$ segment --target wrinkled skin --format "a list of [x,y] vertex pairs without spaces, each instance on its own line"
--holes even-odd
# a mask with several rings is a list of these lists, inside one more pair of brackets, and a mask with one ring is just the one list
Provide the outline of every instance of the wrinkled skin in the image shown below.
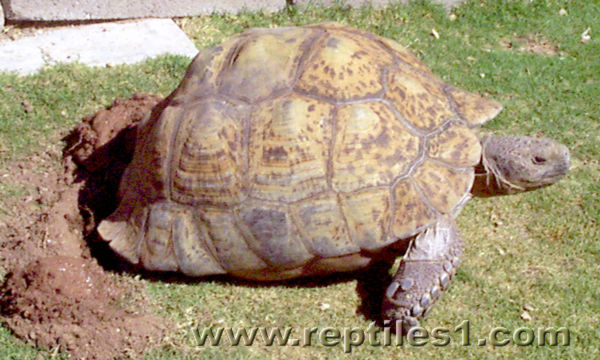
[[[464,246],[453,219],[444,218],[431,228],[416,236],[412,241],[399,268],[385,294],[382,309],[383,319],[402,322],[399,326],[406,331],[418,325],[418,319],[424,316],[448,285],[458,266]],[[550,185],[561,179],[568,172],[570,159],[568,149],[554,140],[543,138],[508,136],[487,136],[482,139],[482,157],[472,191],[474,196],[487,196],[509,194],[531,190]]]
[[482,143],[483,152],[481,166],[478,168],[483,170],[477,177],[473,190],[474,195],[479,196],[500,195],[532,190],[553,184],[563,177],[568,171],[570,158],[568,149],[563,145],[551,139],[520,136],[489,136],[483,138]]

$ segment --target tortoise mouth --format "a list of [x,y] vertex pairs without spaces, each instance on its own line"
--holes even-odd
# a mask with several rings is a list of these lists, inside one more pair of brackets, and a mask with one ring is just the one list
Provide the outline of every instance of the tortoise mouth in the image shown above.
[[569,165],[567,163],[563,164],[557,164],[557,165],[547,169],[542,172],[534,178],[530,179],[524,179],[520,185],[528,190],[535,189],[553,184],[563,178],[567,173],[569,169]]

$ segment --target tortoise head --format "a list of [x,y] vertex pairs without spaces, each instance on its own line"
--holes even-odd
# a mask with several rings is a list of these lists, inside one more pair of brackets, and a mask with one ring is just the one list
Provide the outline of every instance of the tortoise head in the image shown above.
[[567,147],[551,139],[545,138],[537,138],[525,136],[492,136],[482,138],[482,159],[476,170],[476,177],[472,192],[477,196],[487,196],[513,193],[527,191],[553,184],[562,178],[567,172],[569,168],[570,156]]

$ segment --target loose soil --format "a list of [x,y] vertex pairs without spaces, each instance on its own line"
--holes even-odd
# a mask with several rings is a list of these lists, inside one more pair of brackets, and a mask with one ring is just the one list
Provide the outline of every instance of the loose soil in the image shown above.
[[[135,126],[151,108],[161,100],[158,96],[135,95],[129,100],[116,99],[111,107],[85,119],[64,139],[67,145],[64,149],[49,149],[44,153],[32,156],[25,161],[6,162],[0,171],[0,179],[19,195],[9,196],[2,200],[0,212],[0,276],[5,278],[0,294],[1,320],[17,336],[38,347],[66,351],[75,359],[109,359],[138,356],[159,344],[171,327],[169,322],[149,312],[143,296],[145,289],[140,283],[128,277],[119,277],[113,270],[126,266],[116,257],[97,257],[104,244],[96,239],[94,230],[97,220],[109,214],[116,205],[116,192],[121,174],[131,157],[135,140]],[[102,266],[97,262],[103,258]]]
[[528,35],[526,36],[517,36],[511,39],[505,38],[500,40],[502,47],[507,50],[514,50],[521,52],[529,53],[547,56],[566,55],[562,53],[559,53],[558,47],[550,41],[538,35]]

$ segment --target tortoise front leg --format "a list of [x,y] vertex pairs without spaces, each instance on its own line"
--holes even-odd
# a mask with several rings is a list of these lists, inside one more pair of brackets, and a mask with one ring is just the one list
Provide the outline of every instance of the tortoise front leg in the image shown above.
[[458,266],[463,250],[463,244],[453,220],[449,219],[441,219],[438,223],[415,237],[410,246],[400,266],[391,283],[387,289],[383,300],[382,311],[383,320],[391,320],[392,325],[395,321],[401,321],[404,332],[419,324],[417,319],[424,316],[447,287]]

